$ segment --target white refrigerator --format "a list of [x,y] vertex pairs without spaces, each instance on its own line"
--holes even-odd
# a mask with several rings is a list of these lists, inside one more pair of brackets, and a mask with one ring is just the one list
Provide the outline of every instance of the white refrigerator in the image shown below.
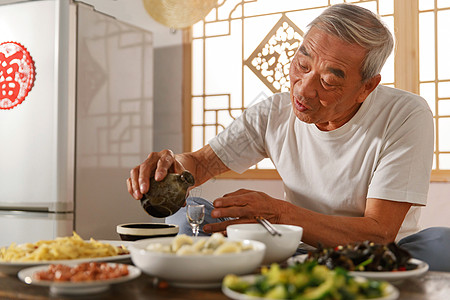
[[[114,226],[127,222],[154,221],[143,210],[137,201],[133,201],[126,191],[125,181],[131,168],[140,163],[152,149],[153,139],[153,62],[152,35],[149,31],[129,25],[97,11],[91,6],[67,0],[43,0],[39,1],[11,1],[0,6],[0,70],[0,246],[8,246],[11,242],[22,243],[70,235],[74,230],[84,238],[109,239],[119,239]],[[22,46],[31,58],[35,68],[34,84],[19,105],[13,105],[14,87],[18,87],[29,69],[13,59],[5,48],[8,43]],[[10,74],[15,75],[17,80],[12,83]]]

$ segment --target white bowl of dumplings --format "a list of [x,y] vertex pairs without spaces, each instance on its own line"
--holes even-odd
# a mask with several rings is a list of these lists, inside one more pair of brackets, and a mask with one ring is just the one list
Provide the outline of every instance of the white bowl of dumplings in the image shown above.
[[264,243],[251,240],[230,240],[218,232],[209,237],[193,237],[182,234],[175,237],[169,237],[145,239],[134,242],[129,248],[133,263],[145,273],[167,282],[172,285],[190,287],[209,287],[220,286],[222,279],[228,274],[242,275],[252,273],[260,266],[264,256],[266,247]]

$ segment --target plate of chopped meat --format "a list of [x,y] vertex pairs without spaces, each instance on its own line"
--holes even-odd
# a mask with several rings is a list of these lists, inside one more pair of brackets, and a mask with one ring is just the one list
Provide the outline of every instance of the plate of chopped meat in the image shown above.
[[18,274],[18,278],[24,282],[31,285],[45,286],[49,287],[52,294],[62,294],[77,295],[99,293],[108,289],[110,285],[126,282],[141,276],[141,271],[136,267],[126,264],[99,262],[86,262],[78,264],[54,264],[31,267],[21,270]]

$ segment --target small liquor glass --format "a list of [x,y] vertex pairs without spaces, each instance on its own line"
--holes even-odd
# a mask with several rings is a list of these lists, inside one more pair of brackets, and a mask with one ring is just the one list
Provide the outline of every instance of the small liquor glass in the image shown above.
[[197,237],[199,232],[199,228],[200,224],[204,221],[205,213],[205,206],[203,205],[187,205],[186,210],[186,216],[189,223],[192,229],[193,233],[194,236]]

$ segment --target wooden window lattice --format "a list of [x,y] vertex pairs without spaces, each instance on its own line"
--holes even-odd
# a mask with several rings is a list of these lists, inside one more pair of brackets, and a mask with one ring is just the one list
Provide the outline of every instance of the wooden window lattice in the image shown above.
[[284,92],[289,91],[289,66],[292,59],[303,38],[304,34],[302,30],[295,25],[284,13],[281,18],[244,63],[273,93]]
[[[409,39],[408,34],[419,34],[415,31],[392,28],[392,22],[398,18],[400,10],[396,11],[393,7],[412,7],[409,0],[318,1],[317,5],[303,1],[292,1],[282,0],[273,11],[261,10],[256,13],[249,13],[244,7],[268,1],[260,0],[219,0],[219,6],[202,21],[194,26],[193,35],[188,38],[188,43],[192,43],[192,49],[202,52],[202,61],[195,62],[193,50],[192,63],[196,70],[190,69],[185,75],[193,87],[196,80],[200,87],[196,89],[188,89],[186,100],[189,113],[185,114],[185,119],[189,125],[183,134],[189,139],[184,145],[186,151],[195,150],[207,143],[209,139],[221,131],[238,116],[247,107],[273,93],[289,91],[289,65],[297,48],[303,39],[304,33],[300,28],[306,28],[306,23],[298,18],[297,12],[312,11],[317,15],[330,4],[341,2],[349,2],[366,7],[379,14],[383,9],[382,18],[391,23],[391,29],[397,36],[397,41],[402,39],[402,35]],[[242,84],[240,92],[228,90],[216,92],[207,86],[214,76],[207,74],[208,70],[207,66],[211,61],[207,59],[206,54],[211,44],[207,41],[218,38],[229,37],[241,29],[241,45],[226,45],[230,48],[241,49],[241,70]],[[448,102],[448,97],[438,97],[438,88],[439,84],[450,82],[450,79],[437,77],[434,81],[415,80],[413,74],[406,74],[401,71],[405,66],[421,64],[419,59],[403,54],[415,51],[406,48],[407,52],[402,52],[399,57],[392,58],[391,67],[385,67],[382,72],[383,84],[417,92],[420,86],[432,82],[436,85],[435,100],[426,95],[422,95],[429,101],[430,106],[435,107],[436,132],[437,138],[435,153],[435,162],[433,174],[439,171],[440,176],[433,180],[448,181],[450,177],[450,172],[439,168],[439,158],[443,155],[449,155],[450,151],[445,151],[439,148],[439,126],[438,121],[448,116],[439,116],[438,103]],[[245,43],[249,44],[244,37],[245,22],[250,19],[269,16],[278,16],[274,23],[250,54],[246,54],[249,49],[244,47]],[[259,90],[249,97],[245,89],[249,87],[248,80],[244,85],[244,79],[249,73],[257,77],[260,83]],[[432,12],[436,14],[450,8],[437,7],[426,10],[417,9],[406,16],[400,13],[402,22],[411,22],[414,18],[414,12],[421,13]],[[270,169],[274,167],[266,164],[262,169]],[[257,165],[253,171],[264,171]],[[201,140],[196,146],[193,137]],[[233,26],[232,22],[241,22],[239,26]],[[289,1],[295,8],[285,6]],[[436,71],[438,64],[438,56],[436,51]],[[438,32],[437,22],[435,22],[435,33]],[[201,79],[197,79],[199,70]],[[230,81],[229,86],[235,86]],[[232,76],[239,77],[238,73]],[[251,102],[246,99],[253,98]],[[308,22],[313,19],[308,17]],[[263,29],[258,28],[258,33]],[[191,71],[197,71],[194,75]],[[196,42],[200,43],[193,47]],[[216,31],[209,28],[214,27]],[[200,69],[196,64],[201,65]],[[394,75],[394,65],[396,70]],[[416,0],[420,2],[425,0]]]

